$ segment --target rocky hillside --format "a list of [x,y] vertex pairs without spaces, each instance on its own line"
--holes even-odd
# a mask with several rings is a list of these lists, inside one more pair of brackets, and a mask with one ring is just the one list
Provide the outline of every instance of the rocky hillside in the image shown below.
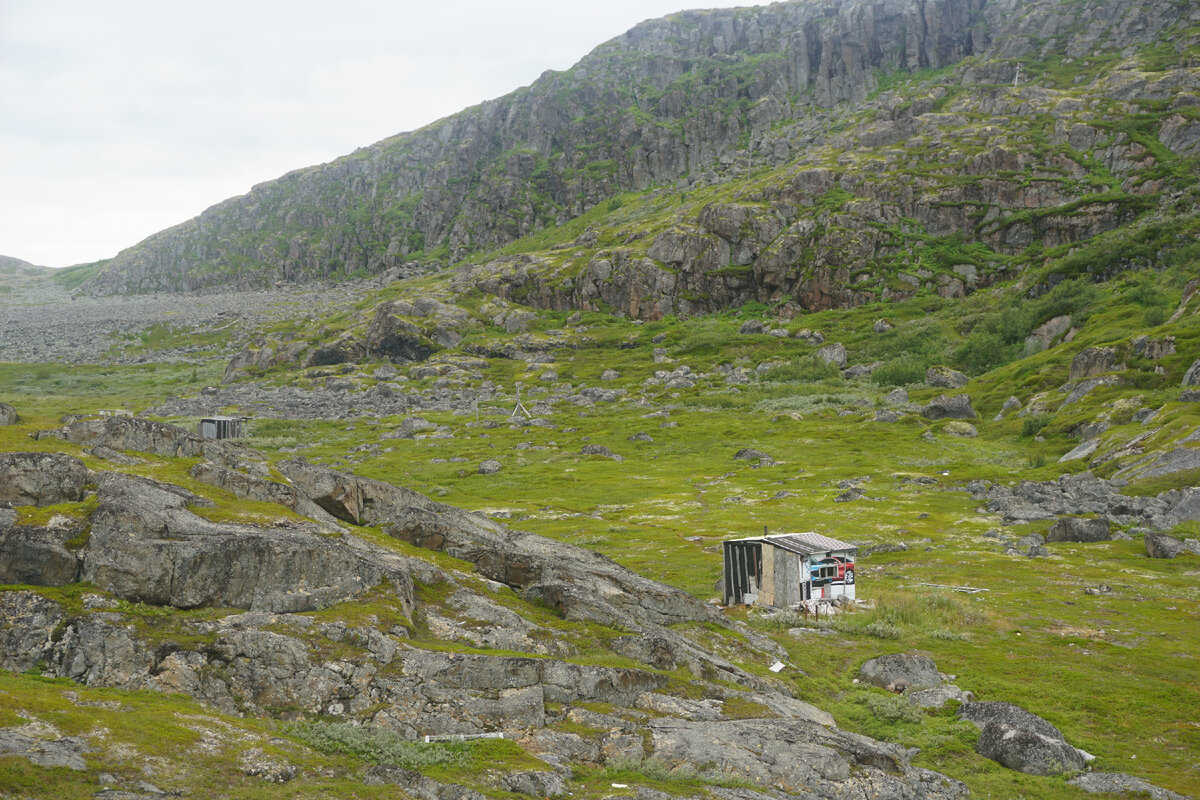
[[[462,272],[326,292],[320,308],[297,291],[86,299],[22,292],[21,328],[38,317],[49,334],[74,324],[78,337],[19,348],[32,363],[0,366],[0,786],[21,786],[19,797],[239,796],[368,798],[399,790],[441,800],[496,793],[741,800],[864,797],[1024,797],[1052,800],[1127,791],[1175,800],[1198,789],[1193,712],[1185,697],[1200,660],[1196,567],[1200,543],[1200,309],[1195,248],[1179,241],[1149,270],[1127,269],[1107,281],[1065,280],[1040,295],[1001,285],[953,299],[925,289],[909,300],[781,318],[782,306],[751,305],[713,316],[643,320],[608,313],[530,309],[483,291]],[[767,530],[816,530],[857,543],[858,607],[812,615],[715,606],[722,541]],[[249,417],[247,446],[206,442],[153,416],[194,429],[196,417],[228,413]],[[423,737],[501,734],[506,738],[423,743]]]
[[16,288],[37,284],[45,281],[51,272],[48,268],[37,266],[23,260],[6,256],[0,256],[0,291],[9,292]]
[[[622,226],[619,239],[650,243],[571,265],[568,277],[582,289],[533,288],[535,302],[628,305],[627,295],[653,294],[656,312],[707,310],[754,297],[792,296],[807,307],[849,303],[928,279],[974,285],[1036,241],[1046,246],[1072,242],[1131,222],[1161,205],[1179,185],[1177,159],[1196,155],[1194,24],[1187,4],[1096,0],[1080,3],[965,0],[827,4],[799,0],[765,7],[679,14],[642,24],[598,48],[565,73],[547,73],[531,86],[428,126],[254,188],[87,271],[89,292],[120,293],[268,283],[381,272],[406,262],[453,263],[594,210],[616,210],[625,192],[643,193],[661,186],[685,194],[721,184],[738,208],[683,203],[668,239],[648,225]],[[913,262],[910,251],[927,237],[972,243],[970,253]],[[918,275],[859,274],[872,250]],[[954,276],[950,266],[975,266],[975,271]],[[1008,92],[1019,67],[1025,80]]]
[[[566,796],[572,767],[665,758],[699,785],[758,786],[782,798],[802,791],[822,797],[964,798],[964,784],[913,764],[905,748],[838,729],[831,715],[795,698],[784,682],[748,672],[713,649],[768,662],[786,653],[741,623],[736,631],[714,607],[674,588],[644,578],[590,551],[513,530],[402,488],[295,460],[274,465],[247,447],[204,441],[177,428],[138,418],[82,419],[38,438],[86,446],[86,456],[114,467],[91,472],[81,459],[61,452],[0,452],[0,500],[21,510],[0,508],[0,583],[31,588],[0,593],[0,669],[69,678],[86,686],[182,693],[224,714],[324,720],[295,730],[319,749],[339,734],[411,743],[423,736],[468,740],[485,733],[520,742],[501,751],[509,760],[467,778],[468,786],[538,797]],[[44,767],[84,771],[105,738],[96,732],[48,743],[44,725],[0,728],[0,753]],[[363,784],[424,785],[420,797],[460,798],[467,787],[439,782],[400,768],[394,755],[373,771],[350,770],[345,779]],[[270,768],[240,769],[242,776],[280,783],[307,776],[276,748],[260,756]],[[142,754],[129,747],[100,757],[121,775],[135,774]],[[269,522],[221,521],[240,501],[257,501]],[[182,776],[160,762],[154,775],[174,796],[189,790]],[[106,783],[143,790],[147,782],[108,775]],[[149,478],[145,472],[175,473],[173,482]],[[180,485],[181,477],[226,506]],[[240,771],[204,777],[222,784]]]

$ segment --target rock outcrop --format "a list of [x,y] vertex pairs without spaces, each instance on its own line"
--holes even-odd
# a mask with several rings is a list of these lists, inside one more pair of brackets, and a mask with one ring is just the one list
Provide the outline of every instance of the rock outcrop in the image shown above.
[[650,722],[654,755],[671,765],[686,764],[698,769],[713,766],[719,771],[796,796],[807,792],[819,797],[845,797],[851,786],[865,780],[876,796],[927,798],[937,800],[968,797],[966,786],[945,776],[912,766],[903,747],[880,743],[858,735],[806,721],[772,720],[693,721],[661,719]]
[[97,492],[99,507],[93,516],[89,544],[82,552],[83,578],[127,600],[184,608],[219,606],[282,612],[313,610],[357,595],[385,580],[408,607],[412,601],[411,561],[351,537],[332,539],[302,525],[278,525],[272,528],[209,522],[186,508],[203,501],[178,487],[113,473],[102,474]]
[[228,362],[222,377],[222,383],[230,383],[236,380],[271,368],[279,364],[295,363],[308,344],[302,341],[276,342],[261,337],[246,346]]
[[1059,738],[1050,737],[1026,728],[1015,727],[1002,722],[993,722],[985,725],[975,746],[978,753],[1011,769],[1033,775],[1055,775],[1081,770],[1087,764],[1078,750]]
[[9,404],[0,402],[0,426],[14,425],[20,421],[19,415],[16,409]]
[[89,447],[102,446],[121,451],[130,450],[168,457],[196,457],[204,454],[205,440],[200,436],[171,425],[137,417],[125,416],[110,416],[79,420],[67,424],[63,429],[51,433],[73,443]]
[[720,618],[714,609],[687,594],[646,579],[589,550],[526,533],[505,528],[483,516],[435,502],[411,490],[323,468],[297,459],[278,465],[297,489],[336,518],[362,525],[379,525],[390,536],[427,549],[437,550],[474,563],[483,575],[508,585],[559,610],[567,619],[587,619],[639,628],[641,621],[662,625],[691,620],[715,621]]
[[1181,383],[1182,387],[1187,388],[1195,386],[1200,386],[1200,359],[1196,359],[1191,365],[1185,373]]
[[1098,375],[1113,369],[1116,364],[1117,354],[1115,348],[1109,347],[1089,347],[1081,351],[1073,357],[1069,372],[1069,380],[1074,381]]
[[[653,670],[577,663],[551,655],[573,649],[567,641],[546,648],[546,631],[492,599],[493,586],[348,535],[331,536],[303,523],[278,522],[270,528],[210,522],[192,511],[206,502],[181,487],[123,474],[100,473],[89,533],[80,549],[67,549],[53,524],[35,535],[15,524],[16,510],[0,508],[0,580],[59,585],[87,579],[103,594],[84,595],[81,612],[27,590],[0,592],[0,669],[67,677],[88,685],[185,693],[228,713],[347,716],[412,737],[504,731],[555,762],[596,763],[624,757],[709,768],[769,786],[833,797],[871,793],[900,798],[965,798],[962,784],[911,764],[906,749],[836,729],[829,715],[785,694],[662,624],[683,621],[720,621],[711,607],[583,550],[511,530],[405,490],[295,462],[287,465],[295,484],[247,483],[277,502],[311,490],[341,512],[369,518],[396,537],[470,559],[487,577],[498,576],[533,600],[554,604],[567,620],[588,620],[630,631],[611,640],[613,652],[653,665]],[[166,640],[130,621],[111,597],[177,609],[224,605],[245,610],[194,623],[180,618]],[[462,790],[401,771],[381,768],[370,771],[367,782],[400,785],[422,797],[460,798]],[[527,646],[545,657],[445,651],[409,645],[417,629],[483,647]],[[375,611],[359,626],[296,614],[360,596],[371,588]],[[565,788],[557,769],[497,776],[505,790],[558,796]],[[579,708],[598,703],[620,710],[652,709],[670,716],[652,721],[644,737],[627,719]],[[678,667],[713,682],[700,700],[668,693]],[[728,719],[721,709],[723,699],[759,704],[772,719]],[[563,719],[596,729],[591,742],[550,727]],[[76,768],[79,750],[63,739],[53,762]],[[205,463],[197,473],[232,485],[228,469]],[[25,743],[11,736],[0,744],[6,752],[34,759]],[[444,613],[459,613],[481,625],[464,628]],[[750,693],[725,688],[734,681]]]
[[1143,779],[1123,773],[1103,772],[1088,772],[1070,779],[1068,784],[1093,794],[1144,796],[1156,800],[1188,800],[1187,796],[1158,787]]
[[1121,491],[1123,482],[1106,480],[1085,472],[1045,482],[1022,481],[1012,486],[995,485],[980,481],[970,483],[967,488],[976,499],[985,500],[987,511],[1001,515],[1002,522],[1007,525],[1046,520],[1056,520],[1060,517],[1095,514],[1114,525],[1133,525],[1149,527],[1157,531],[1169,530],[1182,522],[1200,520],[1200,489],[1169,490],[1154,497],[1124,495]]
[[90,480],[90,473],[80,460],[66,454],[37,452],[0,452],[0,503],[16,506],[43,506],[66,502],[80,501],[84,498],[87,484]]

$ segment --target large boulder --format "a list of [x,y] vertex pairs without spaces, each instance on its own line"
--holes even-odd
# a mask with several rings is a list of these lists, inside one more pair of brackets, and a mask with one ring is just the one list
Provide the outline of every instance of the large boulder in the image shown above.
[[14,407],[8,404],[0,402],[0,426],[14,425],[20,421],[19,415]]
[[90,477],[89,471],[80,460],[66,454],[31,452],[0,452],[0,503],[16,506],[42,506],[83,500]]
[[945,366],[935,366],[927,368],[925,381],[930,387],[951,389],[960,388],[967,385],[969,381],[968,377],[962,373]]
[[384,357],[396,363],[419,362],[427,359],[441,348],[426,337],[416,325],[398,315],[409,310],[408,304],[384,303],[378,307],[366,333],[364,344],[367,357]]
[[1183,541],[1161,532],[1147,531],[1143,538],[1148,556],[1152,558],[1165,559],[1173,559],[1186,552],[1191,552],[1200,555],[1200,543],[1191,539]]
[[1111,526],[1108,520],[1103,518],[1067,517],[1062,517],[1052,525],[1046,537],[1046,542],[1090,542],[1107,541],[1111,539]]
[[1005,401],[1000,410],[994,418],[994,421],[999,421],[1009,414],[1020,410],[1022,405],[1019,399],[1014,396],[1009,396]]
[[956,701],[960,703],[966,703],[974,700],[974,694],[969,691],[965,691],[953,684],[944,684],[935,688],[918,690],[906,693],[906,698],[911,704],[921,708],[932,709],[942,709],[949,701]]
[[300,494],[337,519],[357,525],[373,525],[389,521],[393,510],[413,505],[427,505],[432,502],[419,493],[381,481],[366,479],[314,465],[301,458],[279,462],[278,468]]
[[1172,336],[1167,336],[1161,339],[1153,339],[1145,335],[1141,335],[1132,339],[1130,343],[1134,352],[1141,357],[1153,360],[1158,360],[1168,355],[1176,353],[1176,338]]
[[758,319],[748,319],[740,327],[738,332],[742,335],[747,335],[760,334],[764,332],[764,326],[762,321]]
[[845,367],[848,359],[848,352],[844,345],[840,343],[832,343],[817,350],[815,354],[816,358],[828,364],[832,364],[840,369]]
[[1043,351],[1054,344],[1071,330],[1070,315],[1061,315],[1053,318],[1037,328],[1032,333],[1025,341],[1025,351],[1027,355]]
[[975,426],[960,420],[950,420],[945,422],[941,430],[944,434],[962,438],[974,438],[978,436],[978,431]]
[[977,415],[971,404],[970,395],[962,394],[953,396],[940,395],[932,400],[922,411],[922,415],[931,421],[943,419],[976,419]]
[[1084,757],[1078,750],[1060,738],[1049,737],[1027,728],[1019,728],[1000,722],[991,722],[984,726],[976,745],[976,752],[1011,769],[1034,775],[1054,775],[1081,770],[1087,765]]
[[965,703],[958,708],[958,718],[971,721],[982,729],[976,745],[976,752],[1011,769],[1035,775],[1054,775],[1081,769],[1086,765],[1088,757],[1065,741],[1061,731],[1048,721],[1014,704],[1000,701]]
[[326,366],[361,361],[365,354],[364,344],[350,334],[345,334],[334,341],[323,344],[314,348],[305,362],[305,367],[313,367]]
[[865,683],[894,691],[912,691],[933,688],[942,685],[942,678],[933,659],[926,655],[915,653],[894,653],[872,658],[863,664],[859,672],[859,679]]
[[229,383],[258,371],[266,370],[279,364],[295,362],[307,345],[304,341],[277,343],[261,338],[245,347],[230,360],[223,374],[222,383]]

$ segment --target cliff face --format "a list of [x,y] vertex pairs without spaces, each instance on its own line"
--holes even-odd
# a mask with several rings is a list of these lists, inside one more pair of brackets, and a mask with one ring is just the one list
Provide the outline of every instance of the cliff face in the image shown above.
[[602,45],[565,73],[546,73],[532,85],[415,131],[389,139],[325,165],[299,170],[212,208],[119,254],[85,286],[95,293],[191,290],[224,285],[247,286],[384,271],[407,262],[446,263],[496,248],[545,227],[565,222],[620,192],[674,184],[686,188],[734,178],[739,165],[777,168],[821,145],[869,146],[874,142],[831,138],[827,132],[895,76],[961,65],[960,78],[983,83],[1012,81],[1015,59],[1085,58],[1099,48],[1110,51],[1155,40],[1184,13],[1166,0],[1148,5],[1125,0],[1094,0],[1068,8],[1059,0],[907,0],[820,2],[800,0],[758,8],[685,12],[647,22]]
[[386,140],[329,164],[297,171],[216,206],[119,254],[90,288],[102,292],[169,290],[321,277],[364,270],[371,273],[435,252],[449,259],[490,248],[578,214],[618,191],[671,182],[729,156],[776,122],[806,113],[804,108],[863,98],[874,86],[873,70],[903,70],[945,66],[975,52],[986,39],[982,0],[816,3],[805,0],[762,8],[684,13],[642,24],[600,47],[565,73],[546,73],[533,85],[410,133]]

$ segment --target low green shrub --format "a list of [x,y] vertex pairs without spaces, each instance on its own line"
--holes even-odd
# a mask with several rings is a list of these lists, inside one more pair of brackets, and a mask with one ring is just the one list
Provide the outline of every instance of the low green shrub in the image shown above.
[[888,722],[900,722],[918,724],[923,720],[924,716],[921,710],[901,696],[890,694],[871,693],[865,697],[865,705],[876,718]]
[[875,370],[871,375],[872,383],[882,386],[901,386],[918,383],[924,380],[928,366],[927,360],[915,356],[905,355],[886,363]]
[[794,358],[788,363],[769,368],[760,379],[765,382],[784,382],[817,383],[829,380],[841,380],[841,372],[835,365],[816,358],[813,354]]
[[351,755],[372,764],[387,764],[415,770],[436,765],[465,766],[469,760],[468,746],[463,743],[427,743],[411,741],[391,730],[347,723],[319,721],[290,725],[286,731],[322,753]]
[[876,638],[888,640],[899,640],[902,636],[902,631],[898,626],[889,622],[882,620],[875,620],[867,624],[860,629],[862,633]]
[[1034,437],[1052,422],[1054,416],[1050,414],[1037,414],[1032,416],[1025,418],[1022,424],[1021,433],[1021,437]]

